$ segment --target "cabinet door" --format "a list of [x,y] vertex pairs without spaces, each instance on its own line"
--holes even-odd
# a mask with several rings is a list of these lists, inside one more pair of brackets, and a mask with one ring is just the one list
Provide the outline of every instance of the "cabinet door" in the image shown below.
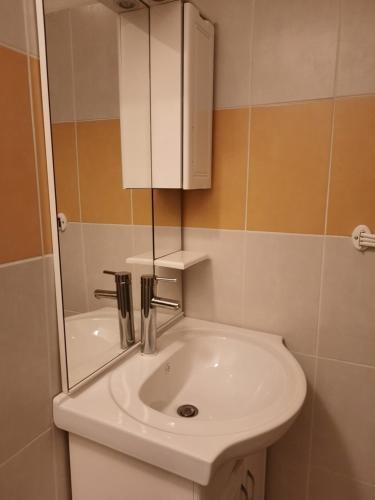
[[244,459],[239,459],[237,460],[232,460],[219,467],[207,488],[205,488],[203,500],[240,500],[239,493],[240,495],[240,487],[244,474]]
[[[244,462],[244,473],[242,481],[243,488],[247,493],[249,500],[264,500],[266,454],[265,450],[261,452],[247,457]],[[245,493],[241,499],[246,499]]]

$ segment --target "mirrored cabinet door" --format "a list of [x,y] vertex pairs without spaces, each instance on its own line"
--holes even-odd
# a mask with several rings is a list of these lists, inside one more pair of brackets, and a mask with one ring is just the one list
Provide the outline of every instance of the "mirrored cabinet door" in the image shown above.
[[[114,2],[66,1],[45,0],[44,5],[55,185],[59,226],[59,239],[65,331],[65,345],[67,364],[67,387],[71,389],[117,357],[140,339],[140,274],[153,274],[153,259],[146,265],[131,265],[125,262],[129,256],[145,253],[153,254],[151,172],[150,155],[150,116],[148,28],[150,9],[138,2],[134,11],[127,13]],[[126,165],[133,162],[141,165],[145,188],[126,189]],[[132,87],[134,102],[129,97]],[[141,86],[133,79],[143,80]]]

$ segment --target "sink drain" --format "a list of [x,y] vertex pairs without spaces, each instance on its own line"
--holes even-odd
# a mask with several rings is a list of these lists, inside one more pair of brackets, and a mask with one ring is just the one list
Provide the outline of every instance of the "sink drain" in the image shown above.
[[193,405],[189,404],[184,404],[186,405],[181,405],[177,410],[178,415],[180,415],[182,417],[188,418],[195,417],[199,412],[198,408]]

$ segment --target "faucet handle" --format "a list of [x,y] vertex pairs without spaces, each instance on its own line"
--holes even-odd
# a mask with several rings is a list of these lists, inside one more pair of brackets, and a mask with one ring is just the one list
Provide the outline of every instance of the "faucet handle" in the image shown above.
[[163,282],[166,282],[177,283],[177,278],[171,278],[159,277],[155,276],[155,279],[158,283],[159,281]]
[[115,271],[103,270],[103,274],[114,275],[114,277],[117,273]]

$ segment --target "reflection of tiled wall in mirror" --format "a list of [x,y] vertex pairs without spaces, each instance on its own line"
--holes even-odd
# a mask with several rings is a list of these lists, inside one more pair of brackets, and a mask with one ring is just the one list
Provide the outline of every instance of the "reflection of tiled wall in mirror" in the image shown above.
[[[118,39],[118,16],[100,3],[77,8],[50,13],[46,17],[47,46],[52,122],[52,132],[58,211],[66,214],[69,223],[66,231],[60,235],[65,313],[70,314],[89,310],[104,306],[106,301],[96,302],[92,293],[95,288],[113,288],[113,279],[102,274],[102,269],[131,270],[137,277],[140,271],[124,263],[126,258],[132,255],[152,250],[152,211],[151,190],[131,190],[122,188],[121,146],[119,108]],[[134,292],[136,307],[139,293]]]

